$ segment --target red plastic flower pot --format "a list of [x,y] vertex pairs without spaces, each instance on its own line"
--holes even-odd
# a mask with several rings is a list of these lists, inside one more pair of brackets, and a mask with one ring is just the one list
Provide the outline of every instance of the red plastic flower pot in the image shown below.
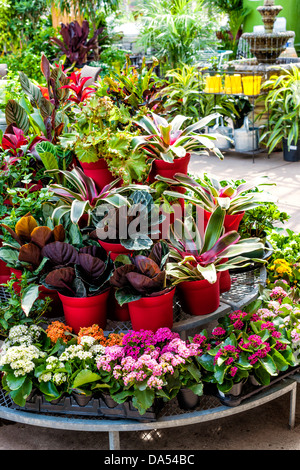
[[126,321],[130,321],[130,318],[128,304],[124,304],[123,306],[120,306],[116,300],[114,290],[111,290],[111,291],[109,299],[108,318],[112,320],[125,322]]
[[79,298],[80,297],[69,297],[59,293],[63,308],[66,324],[72,328],[74,333],[78,334],[80,328],[89,327],[95,324],[103,329],[106,327],[107,317],[107,305],[110,292],[110,289],[108,289],[100,294],[95,296]]
[[220,278],[220,273],[218,273],[217,280],[214,284],[210,284],[207,280],[187,281],[178,284],[178,291],[182,306],[186,313],[197,316],[213,313],[220,306],[220,288],[219,284]]
[[154,332],[161,328],[172,328],[173,324],[173,300],[175,292],[175,287],[166,293],[153,297],[144,297],[138,300],[131,302],[128,304],[131,323],[132,325],[132,329],[136,331],[143,330],[151,330]]
[[0,260],[0,284],[5,284],[9,279],[11,274],[10,269],[6,264],[4,261]]
[[110,252],[110,256],[113,261],[121,254],[129,254],[129,255],[133,253],[133,250],[129,250],[119,243],[105,242],[102,240],[98,240],[99,244],[103,247],[108,255]]
[[[150,185],[155,181],[155,177],[158,175],[168,178],[173,178],[176,173],[180,173],[187,174],[188,170],[188,166],[190,161],[190,154],[186,154],[186,156],[181,158],[177,158],[171,163],[166,162],[158,159],[153,161],[151,169],[149,174],[148,181]],[[181,192],[185,192],[185,189],[181,190],[182,189],[176,187],[176,191]]]
[[239,227],[239,226],[245,214],[245,212],[244,211],[236,214],[231,214],[233,215],[226,214],[224,222],[225,232],[233,231],[237,231],[238,233]]
[[[11,273],[10,269],[7,265],[3,260],[0,260],[0,284],[4,284],[9,280]],[[0,238],[0,248],[2,245],[2,241]],[[1,230],[0,228],[0,233],[2,233]]]
[[[245,212],[240,212],[236,214],[226,214],[224,219],[224,223],[225,233],[231,231],[238,231],[240,223],[244,216]],[[205,210],[204,211],[204,228],[205,230],[209,219],[212,213]]]
[[[63,311],[62,304],[57,291],[55,290],[51,290],[40,284],[39,289],[39,294],[38,299],[43,300],[47,297],[51,297],[51,305],[50,303],[51,310],[45,313],[45,318],[55,318],[63,315]],[[20,279],[23,271],[10,268],[10,274],[15,274],[18,279]],[[20,284],[17,280],[14,284],[14,288],[15,292],[19,294],[21,290]]]
[[[245,214],[245,212],[239,212],[236,214],[226,214],[224,220],[224,224],[225,232],[229,232],[233,230],[237,231],[238,232],[240,224]],[[203,210],[204,231],[206,228],[211,214],[212,213],[205,210]],[[201,214],[202,213],[200,209],[199,214]]]
[[[229,291],[231,287],[231,277],[229,272],[228,270],[226,271],[221,271],[220,274],[220,294],[224,293]],[[228,261],[227,257],[225,260],[225,258],[221,261],[224,262],[224,263]]]
[[93,179],[99,190],[103,189],[106,185],[111,183],[116,179],[110,171],[106,162],[104,158],[100,158],[97,162],[89,163],[80,163],[84,173],[89,177]]

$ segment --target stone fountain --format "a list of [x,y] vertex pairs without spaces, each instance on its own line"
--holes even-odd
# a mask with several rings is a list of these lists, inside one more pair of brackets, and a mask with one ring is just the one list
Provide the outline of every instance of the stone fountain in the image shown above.
[[281,32],[274,32],[274,24],[279,13],[282,11],[283,7],[279,5],[275,5],[275,0],[265,0],[264,5],[257,8],[262,17],[262,19],[264,26],[265,32],[261,33],[245,33],[241,36],[249,43],[250,50],[257,60],[257,64],[276,64],[279,57],[286,48],[288,40],[295,37],[295,32],[291,31]]

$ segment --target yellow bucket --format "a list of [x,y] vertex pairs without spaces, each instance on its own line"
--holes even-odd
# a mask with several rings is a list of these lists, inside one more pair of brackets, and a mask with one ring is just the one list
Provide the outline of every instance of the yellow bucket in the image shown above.
[[260,93],[262,76],[247,76],[242,78],[244,94],[252,96],[257,95]]

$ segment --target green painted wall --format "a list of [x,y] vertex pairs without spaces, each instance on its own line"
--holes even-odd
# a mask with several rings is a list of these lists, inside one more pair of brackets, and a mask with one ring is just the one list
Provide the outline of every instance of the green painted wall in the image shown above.
[[[300,49],[300,0],[275,0],[275,5],[280,5],[284,8],[278,16],[282,16],[286,18],[287,22],[287,30],[294,31],[296,32],[295,44],[299,45],[296,49]],[[248,0],[244,0],[244,6],[252,9],[252,12],[246,19],[244,27],[244,32],[252,32],[255,25],[262,25],[262,19],[260,14],[256,10],[258,6],[262,6],[265,2],[263,0],[255,1]]]

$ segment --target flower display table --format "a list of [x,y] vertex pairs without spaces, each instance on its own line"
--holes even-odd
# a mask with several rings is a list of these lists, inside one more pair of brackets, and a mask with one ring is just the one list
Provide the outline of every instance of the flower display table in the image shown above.
[[[105,413],[101,407],[93,400],[85,407],[79,407],[72,397],[66,400],[64,408],[40,401],[38,404],[33,402],[24,408],[17,407],[8,395],[0,388],[0,418],[31,425],[58,429],[101,432],[109,432],[109,450],[120,450],[120,432],[131,431],[146,431],[150,432],[154,430],[189,425],[218,419],[242,412],[264,404],[285,394],[290,393],[290,409],[289,424],[292,429],[294,425],[297,381],[299,376],[296,374],[298,369],[279,376],[266,387],[255,387],[245,392],[237,405],[224,405],[216,393],[204,393],[195,409],[191,411],[185,411],[179,406],[177,398],[169,401],[155,416],[148,414],[139,417],[134,414],[134,410],[128,414],[132,419],[120,418],[119,408],[108,409],[109,413]],[[222,295],[219,308],[211,314],[197,317],[185,314],[176,298],[174,302],[174,325],[173,330],[178,332],[182,337],[186,337],[189,331],[198,330],[210,324],[227,313],[248,304],[257,298],[259,284],[264,284],[266,279],[265,268],[255,271],[250,271],[232,275],[232,285],[230,291]],[[111,331],[128,331],[131,327],[130,322],[120,322],[108,321],[107,328]],[[0,294],[4,299],[7,294],[2,287]]]

